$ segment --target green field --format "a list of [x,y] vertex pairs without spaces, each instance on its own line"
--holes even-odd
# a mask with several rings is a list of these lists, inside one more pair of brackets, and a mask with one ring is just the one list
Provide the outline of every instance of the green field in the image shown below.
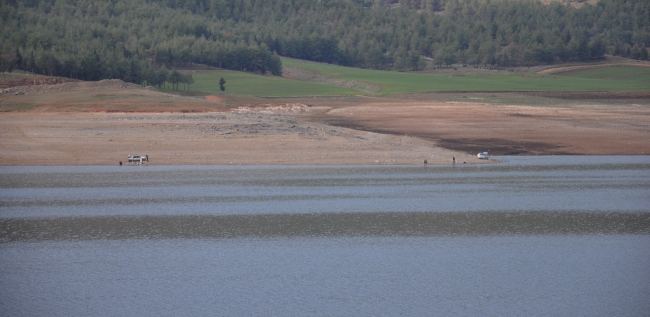
[[226,81],[225,85],[226,89],[223,93],[230,94],[260,96],[265,97],[300,96],[319,96],[352,95],[361,93],[355,90],[334,86],[303,81],[290,80],[278,77],[257,75],[249,73],[223,70],[209,71],[194,72],[192,75],[195,83],[191,85],[191,89],[216,94],[222,93],[219,88],[219,80],[222,76]]
[[225,94],[246,95],[264,97],[327,96],[366,95],[381,95],[453,91],[466,92],[519,92],[523,91],[568,92],[600,91],[611,92],[650,92],[650,67],[613,66],[609,67],[595,67],[569,71],[543,76],[531,73],[510,72],[478,73],[474,74],[466,72],[461,76],[453,77],[452,72],[428,74],[358,69],[333,65],[305,62],[287,59],[282,59],[285,66],[303,69],[329,78],[368,83],[382,88],[379,92],[373,93],[313,82],[303,81],[225,70],[196,72],[192,74],[196,84],[191,85],[192,90],[213,94],[223,93],[219,90],[218,80],[222,77],[227,80]]
[[367,70],[323,64],[309,63],[284,59],[283,64],[287,66],[300,67],[320,73],[326,76],[349,80],[354,80],[368,82],[382,87],[381,94],[447,91],[650,91],[650,67],[628,67],[622,66],[609,69],[597,68],[585,70],[580,74],[562,74],[562,76],[534,76],[530,74],[523,74],[504,72],[496,72],[492,74],[480,74],[457,77],[446,77],[439,75]]
[[618,80],[626,81],[631,80],[641,82],[646,84],[646,87],[650,87],[650,67],[635,67],[629,66],[615,65],[613,66],[597,67],[573,70],[564,72],[554,73],[557,76],[562,76],[587,79]]

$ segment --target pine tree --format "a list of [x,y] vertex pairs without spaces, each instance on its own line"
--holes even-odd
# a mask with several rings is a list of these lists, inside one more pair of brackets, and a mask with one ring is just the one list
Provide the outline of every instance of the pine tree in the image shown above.
[[35,57],[33,49],[30,54],[29,58],[27,62],[27,67],[30,72],[34,73],[35,71],[36,64]]
[[22,69],[23,59],[21,54],[20,53],[18,48],[16,48],[15,59],[16,68],[21,69]]

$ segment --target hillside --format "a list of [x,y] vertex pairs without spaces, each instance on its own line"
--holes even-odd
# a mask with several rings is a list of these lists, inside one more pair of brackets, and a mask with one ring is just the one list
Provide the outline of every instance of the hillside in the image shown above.
[[[475,153],[489,150],[493,155],[590,154],[613,155],[650,153],[647,131],[650,127],[650,96],[647,90],[636,92],[577,92],[545,91],[516,93],[510,92],[417,93],[361,96],[354,94],[343,96],[266,97],[219,93],[199,98],[203,94],[192,91],[197,97],[173,95],[116,80],[104,80],[96,82],[75,82],[13,87],[0,90],[0,125],[3,135],[0,146],[3,150],[0,162],[11,165],[63,165],[114,164],[126,154],[143,152],[157,158],[155,164],[420,164],[426,158],[430,164],[448,164],[451,156],[470,163],[478,162]],[[602,77],[614,77],[623,82],[620,69],[603,67],[590,69],[592,73]],[[577,82],[589,72],[585,69],[565,70],[559,74]],[[262,79],[295,83],[300,81],[257,76]],[[313,83],[313,89],[329,85]],[[634,74],[626,69],[623,73]]]
[[[6,0],[0,3],[0,70],[1,165],[61,165],[114,164],[130,153],[148,153],[157,164],[395,164],[450,163],[450,156],[469,163],[477,163],[476,152],[489,150],[493,155],[590,154],[649,154],[648,137],[650,70],[647,60],[649,5],[647,1],[620,0],[581,1],[581,7],[566,1],[497,0],[425,0],[391,1],[336,0],[259,1],[245,0],[175,1],[139,0],[36,0],[24,2]],[[218,83],[225,78],[225,92]]]
[[88,80],[117,78],[130,82],[159,86],[164,82],[191,83],[192,79],[167,71],[194,63],[263,74],[281,75],[282,69],[281,56],[354,67],[405,71],[456,64],[506,66],[550,64],[560,62],[598,60],[609,54],[636,59],[648,59],[647,48],[650,44],[650,2],[638,0],[602,0],[592,5],[587,2],[579,8],[554,1],[544,5],[541,1],[521,0],[484,1],[480,0],[404,0],[394,1],[344,0],[321,1],[317,0],[285,1],[213,0],[209,1],[183,0],[172,1],[152,0],[37,0],[25,2],[6,0],[0,3],[0,16],[3,26],[0,30],[0,71],[21,69],[36,73]]

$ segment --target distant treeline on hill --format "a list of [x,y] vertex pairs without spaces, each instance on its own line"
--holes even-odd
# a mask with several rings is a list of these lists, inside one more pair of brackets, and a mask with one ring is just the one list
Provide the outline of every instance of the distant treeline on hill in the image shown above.
[[398,70],[423,69],[427,57],[437,66],[460,63],[476,65],[517,66],[600,59],[609,54],[638,59],[647,59],[650,42],[650,0],[601,0],[595,5],[586,4],[579,9],[556,1],[546,5],[537,0],[83,0],[0,0],[0,51],[0,67],[3,72],[18,68],[38,73],[90,80],[117,78],[136,83],[160,81],[162,69],[181,68],[190,63],[199,63],[229,69],[281,75],[282,65],[278,55],[355,67]]

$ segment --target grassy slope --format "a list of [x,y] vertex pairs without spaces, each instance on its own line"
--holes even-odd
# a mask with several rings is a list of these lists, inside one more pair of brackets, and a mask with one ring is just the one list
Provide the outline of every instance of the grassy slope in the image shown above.
[[650,87],[650,67],[639,67],[616,65],[614,66],[597,67],[591,68],[574,70],[563,72],[554,73],[554,75],[571,77],[585,79],[591,79],[614,80],[616,81],[621,80],[628,81],[632,80],[636,82],[645,83],[646,87]]
[[222,76],[226,81],[226,89],[224,93],[230,94],[259,96],[270,97],[293,96],[317,96],[350,95],[358,94],[361,92],[354,90],[335,86],[302,81],[290,80],[278,77],[264,76],[241,72],[221,70],[215,71],[194,72],[192,75],[195,82],[191,87],[192,90],[198,90],[216,94],[221,93],[218,82]]
[[[369,70],[306,62],[283,58],[283,63],[287,66],[303,68],[330,78],[369,83],[381,87],[380,95],[417,93],[448,91],[477,91],[482,92],[505,91],[528,91],[565,92],[569,91],[650,92],[650,67],[612,66],[595,65],[569,70],[556,72],[550,75],[541,76],[529,73],[493,72],[461,72],[465,76],[453,77],[454,71],[436,71],[430,74]],[[371,95],[372,93],[330,85],[241,72],[222,70],[213,71],[194,71],[193,76],[195,83],[190,87],[193,92],[199,91],[203,94],[220,94],[218,82],[221,77],[227,80],[225,94],[267,97],[328,96]],[[11,75],[5,74],[1,78],[5,80],[27,77],[23,74],[15,73]]]
[[[380,95],[448,91],[547,91],[551,92],[564,91],[614,91],[621,92],[650,91],[650,67],[631,67],[621,66],[578,70],[543,76],[531,74],[500,72],[492,74],[480,73],[456,77],[447,77],[442,75],[368,70],[284,59],[283,63],[288,66],[304,68],[331,78],[371,83],[381,87]],[[192,75],[195,81],[191,89],[211,93],[220,93],[218,85],[219,78],[224,77],[227,81],[225,93],[229,94],[271,97],[356,95],[369,93],[346,88],[312,82],[292,80],[232,71],[219,70],[215,71],[197,72]]]
[[286,66],[302,67],[331,77],[368,82],[382,87],[381,94],[446,91],[650,91],[650,68],[617,67],[612,69],[601,69],[587,70],[579,74],[566,73],[561,76],[536,76],[512,73],[481,74],[458,77],[446,77],[437,75],[383,71],[367,70],[313,63],[308,63],[292,60],[282,60]]

